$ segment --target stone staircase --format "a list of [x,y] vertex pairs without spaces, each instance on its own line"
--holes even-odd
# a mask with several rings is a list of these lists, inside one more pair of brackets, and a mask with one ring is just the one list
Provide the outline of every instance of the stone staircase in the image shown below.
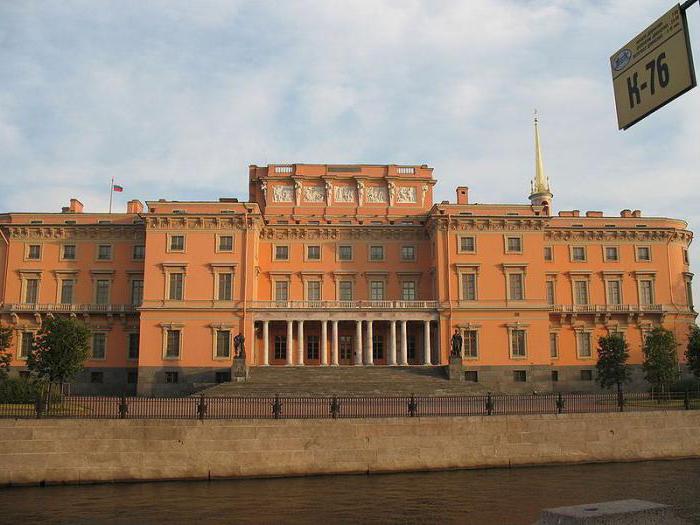
[[486,390],[478,384],[469,382],[451,382],[447,380],[445,368],[440,366],[428,367],[342,366],[338,367],[251,367],[248,381],[239,383],[224,383],[201,390],[197,395],[214,396],[263,395],[269,394],[292,395],[317,395],[326,394],[349,395],[379,395],[386,394],[409,395],[413,392],[417,395],[480,394]]

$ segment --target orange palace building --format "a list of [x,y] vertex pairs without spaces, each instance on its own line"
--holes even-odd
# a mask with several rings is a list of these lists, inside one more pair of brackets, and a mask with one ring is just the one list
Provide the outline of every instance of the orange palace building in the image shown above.
[[659,324],[675,332],[681,358],[689,327],[694,321],[687,250],[693,236],[683,220],[642,216],[639,211],[624,210],[613,218],[596,211],[564,211],[551,215],[552,197],[539,158],[528,204],[470,204],[467,187],[457,187],[456,202],[433,203],[434,170],[426,166],[368,165],[277,165],[249,167],[249,201],[224,198],[210,202],[164,201],[129,201],[126,213],[87,213],[75,198],[61,213],[0,213],[0,323],[14,328],[12,373],[22,373],[35,333],[47,315],[72,315],[86,322],[92,331],[91,357],[74,385],[73,392],[161,394],[185,392],[230,379],[234,336],[244,334],[249,366],[435,366],[448,364],[452,334],[458,329],[463,337],[463,363],[467,379],[500,391],[593,390],[597,337],[622,332],[629,343],[636,387],[642,387],[641,350],[644,332]]

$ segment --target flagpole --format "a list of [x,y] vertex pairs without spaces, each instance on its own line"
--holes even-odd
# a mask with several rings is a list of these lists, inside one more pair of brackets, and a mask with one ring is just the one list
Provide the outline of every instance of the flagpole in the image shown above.
[[111,178],[110,189],[109,208],[109,212],[111,215],[112,211],[112,199],[114,184],[113,186],[114,178],[114,177]]

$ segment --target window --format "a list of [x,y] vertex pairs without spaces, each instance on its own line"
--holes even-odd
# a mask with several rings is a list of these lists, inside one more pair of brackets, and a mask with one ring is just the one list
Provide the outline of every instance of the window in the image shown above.
[[228,301],[232,300],[232,287],[233,273],[218,273],[218,300],[223,301]]
[[127,371],[127,384],[137,384],[138,380],[138,371]]
[[75,281],[72,279],[63,279],[61,282],[61,295],[60,300],[61,304],[72,304],[74,297],[74,291]]
[[274,255],[274,259],[278,261],[287,261],[289,258],[289,246],[285,245],[276,245],[274,249],[275,250]]
[[512,273],[508,275],[509,279],[509,300],[524,300],[523,274],[519,273]]
[[306,356],[308,360],[315,360],[319,359],[319,336],[314,335],[310,335],[305,338],[307,339],[306,343],[306,352],[307,356]]
[[464,236],[459,238],[459,252],[464,253],[475,253],[475,237],[471,236]]
[[226,358],[230,357],[230,330],[216,330],[216,358]]
[[351,335],[341,335],[339,338],[339,344],[340,360],[349,360],[352,358],[353,346],[353,339]]
[[282,335],[276,335],[274,338],[274,355],[275,359],[279,359],[282,360],[286,359],[286,353],[287,341],[286,336]]
[[345,301],[349,301],[353,299],[353,290],[352,281],[340,281],[338,287],[339,285],[339,300]]
[[511,332],[511,357],[526,357],[526,331],[521,329],[512,329]]
[[469,301],[476,301],[476,274],[472,273],[466,273],[462,275],[462,300]]
[[92,371],[90,377],[90,382],[94,384],[102,384],[104,379],[104,375],[103,372],[97,371]]
[[383,261],[384,259],[384,247],[382,246],[370,246],[370,260],[373,261]]
[[92,339],[92,352],[91,359],[106,359],[106,333],[94,333]]
[[227,235],[223,235],[218,237],[218,252],[233,252],[233,236]]
[[585,370],[580,370],[580,380],[583,381],[592,381],[593,379],[593,371],[589,369],[583,369]]
[[168,298],[171,300],[183,300],[184,273],[178,272],[174,272],[169,274],[169,293]]
[[307,301],[317,301],[321,300],[321,281],[307,281]]
[[280,301],[288,301],[288,285],[289,285],[288,281],[275,281],[275,300]]
[[134,247],[133,245],[132,259],[135,260],[144,260],[145,258],[145,246],[143,245],[135,245]]
[[554,359],[559,358],[558,337],[558,333],[550,333],[549,335],[550,357]]
[[509,236],[511,237],[507,237],[506,244],[506,253],[522,253],[522,237]]
[[639,281],[639,299],[640,305],[649,305],[654,304],[653,281],[651,280],[645,279]]
[[180,358],[181,331],[177,329],[168,329],[166,336],[166,347],[165,358]]
[[586,305],[589,303],[588,294],[588,282],[586,281],[579,280],[574,282],[574,301],[576,305]]
[[604,249],[605,260],[611,262],[615,262],[619,261],[619,252],[618,247],[614,246],[605,246]]
[[351,261],[353,258],[352,246],[343,245],[338,247],[338,261]]
[[586,251],[585,247],[581,246],[575,246],[571,248],[571,260],[577,262],[586,262]]
[[477,383],[478,381],[478,371],[465,371],[464,374],[465,381]]
[[577,340],[578,354],[579,358],[589,358],[592,356],[591,347],[591,340],[590,333],[586,332],[578,332],[576,335]]
[[370,300],[377,301],[384,300],[384,281],[379,281],[375,280],[370,282]]
[[415,261],[416,257],[416,250],[415,246],[411,245],[401,246],[401,261]]
[[230,370],[228,371],[219,371],[215,373],[215,381],[217,384],[229,382],[231,381],[231,372]]
[[555,370],[552,370],[551,373],[551,381],[554,382],[558,382],[559,380],[559,372]]
[[547,261],[553,261],[553,248],[550,246],[545,246],[544,249],[544,260]]
[[464,333],[463,341],[464,357],[469,358],[478,358],[478,337],[477,330],[465,330]]
[[554,281],[550,280],[547,280],[545,284],[546,284],[546,298],[547,304],[551,305],[555,304],[555,285]]
[[99,305],[104,305],[109,304],[110,300],[110,281],[105,279],[99,279],[95,281],[95,303]]
[[127,358],[133,360],[138,359],[139,355],[139,333],[128,333],[128,347]]
[[171,235],[169,243],[169,250],[172,252],[180,252],[184,251],[185,239],[183,235]]
[[99,260],[112,260],[112,245],[98,245],[97,258]]
[[402,281],[401,286],[401,296],[402,300],[407,301],[412,301],[416,300],[416,281]]
[[407,358],[410,360],[415,360],[416,356],[417,346],[416,339],[415,335],[407,335]]
[[689,265],[689,257],[688,250],[684,248],[682,252],[683,254],[683,260],[685,265]]
[[650,247],[646,246],[639,246],[636,250],[637,256],[637,260],[646,262],[651,260],[651,254]]
[[29,245],[28,248],[27,255],[27,259],[35,260],[39,260],[41,257],[41,246],[39,245]]
[[137,306],[142,304],[143,298],[143,289],[144,283],[143,279],[133,279],[131,282],[131,304]]
[[26,331],[21,333],[21,339],[19,348],[19,352],[18,359],[27,359],[33,350],[34,337],[34,333]]
[[384,336],[379,334],[374,334],[372,338],[373,359],[384,359]]
[[527,382],[527,372],[524,370],[514,370],[513,373],[513,378],[514,382]]
[[63,245],[62,258],[64,260],[75,260],[76,256],[76,246],[74,245]]
[[24,302],[28,304],[36,304],[38,300],[39,279],[27,279],[25,286],[25,298]]
[[166,371],[165,374],[165,382],[171,384],[173,384],[178,383],[179,379],[178,372],[174,371]]
[[607,283],[608,300],[608,304],[613,305],[619,305],[622,303],[621,292],[621,282],[618,280],[608,280]]
[[321,247],[318,245],[311,245],[307,247],[307,260],[312,261],[321,261]]

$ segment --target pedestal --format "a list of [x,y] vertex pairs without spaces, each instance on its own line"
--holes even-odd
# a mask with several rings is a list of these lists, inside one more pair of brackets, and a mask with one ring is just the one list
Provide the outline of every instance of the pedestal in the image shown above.
[[246,362],[245,357],[234,357],[232,364],[231,371],[231,382],[243,382],[247,381],[248,377],[249,370]]
[[457,356],[450,356],[449,360],[448,371],[448,379],[451,381],[464,381],[464,374],[462,361],[461,357]]

